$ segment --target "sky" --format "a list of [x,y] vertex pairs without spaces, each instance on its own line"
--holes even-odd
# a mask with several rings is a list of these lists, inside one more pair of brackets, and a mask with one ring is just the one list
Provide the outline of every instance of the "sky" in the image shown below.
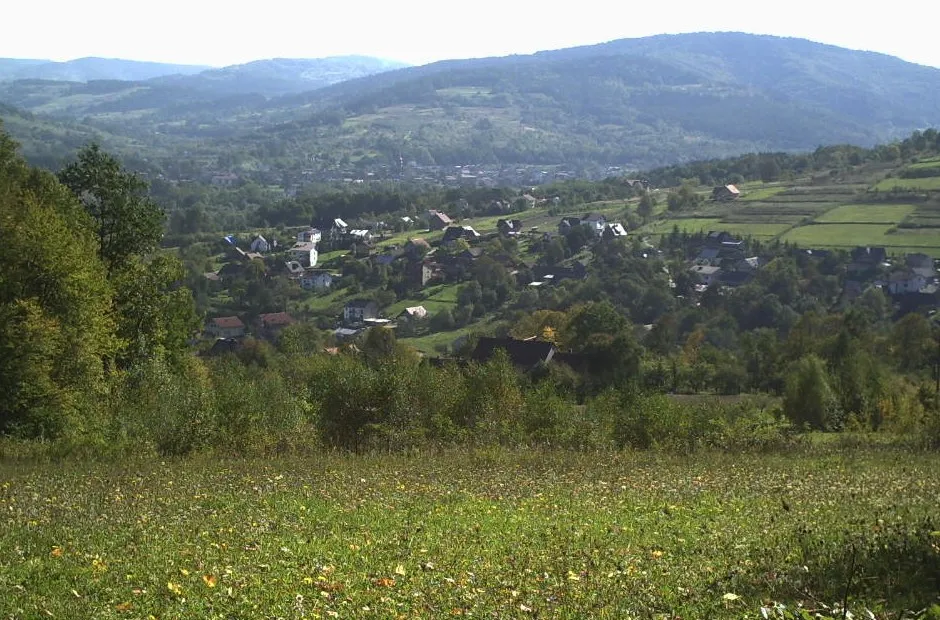
[[932,0],[895,0],[888,5],[837,0],[791,0],[770,5],[740,0],[618,2],[614,0],[578,0],[566,3],[525,0],[473,0],[469,2],[444,2],[440,0],[308,0],[267,0],[253,4],[216,0],[164,0],[148,3],[120,0],[35,0],[11,3],[2,10],[6,27],[0,41],[0,57],[64,60],[89,56],[220,66],[276,57],[307,58],[359,54],[419,64],[445,59],[519,54],[656,34],[707,31],[736,31],[799,37],[855,49],[878,51],[930,66],[940,67],[940,46],[936,41],[936,20],[940,10]]

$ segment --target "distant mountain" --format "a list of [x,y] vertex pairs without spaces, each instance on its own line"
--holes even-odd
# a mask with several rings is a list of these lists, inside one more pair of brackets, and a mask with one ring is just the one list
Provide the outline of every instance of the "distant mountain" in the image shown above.
[[[302,130],[321,143],[330,136],[363,149],[373,145],[393,160],[399,152],[441,163],[463,163],[469,161],[549,163],[590,160],[646,166],[753,150],[800,150],[826,143],[873,144],[940,122],[940,71],[881,54],[853,51],[799,39],[731,33],[700,33],[619,40],[604,44],[519,56],[441,62],[355,80],[274,102],[283,108],[314,110],[307,119],[291,123],[288,130]],[[340,120],[345,130],[330,131]]]
[[81,84],[35,80],[0,82],[0,100],[43,117],[54,116],[179,153],[199,152],[201,158],[238,159],[247,169],[268,167],[273,156],[282,169],[340,166],[398,165],[401,160],[425,165],[490,164],[566,164],[572,167],[614,165],[644,168],[753,151],[808,150],[822,144],[852,143],[864,146],[909,134],[914,129],[940,125],[940,71],[881,54],[849,50],[798,39],[736,33],[699,33],[618,40],[604,44],[507,57],[449,61],[398,69],[394,63],[357,57],[311,60],[274,60],[136,82],[96,81]]
[[49,60],[27,59],[16,59],[0,58],[0,81],[13,79],[17,79],[18,73],[32,67],[50,62]]
[[207,66],[184,65],[89,57],[64,62],[8,59],[0,59],[0,80],[30,80],[34,79],[58,81],[85,82],[96,80],[113,80],[140,81],[170,75],[188,75],[207,70]]
[[221,96],[228,95],[258,93],[269,97],[313,90],[348,80],[372,75],[386,71],[408,67],[404,63],[363,56],[342,56],[316,59],[270,59],[201,72],[195,75],[165,77],[154,82],[211,93]]

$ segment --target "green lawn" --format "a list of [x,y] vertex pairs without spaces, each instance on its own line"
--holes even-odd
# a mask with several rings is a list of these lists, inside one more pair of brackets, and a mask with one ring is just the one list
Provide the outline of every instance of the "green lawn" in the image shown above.
[[875,185],[875,189],[879,191],[889,191],[897,187],[905,189],[922,190],[940,190],[940,176],[935,177],[919,178],[910,179],[894,178],[885,179]]
[[844,205],[827,212],[815,220],[820,223],[854,223],[897,224],[916,210],[916,206],[903,204],[897,205],[871,204],[864,204],[854,205]]
[[424,306],[430,315],[434,315],[444,308],[450,308],[453,310],[456,304],[458,291],[462,284],[450,284],[448,285],[440,285],[429,287],[423,292],[427,295],[423,298],[415,298],[399,301],[388,307],[385,311],[386,316],[394,317],[401,313],[406,307]]
[[885,448],[851,451],[824,446],[785,454],[668,456],[661,454],[476,451],[406,456],[344,456],[331,454],[259,460],[162,460],[133,457],[116,465],[3,463],[0,470],[0,616],[20,618],[437,618],[455,616],[498,618],[761,618],[761,607],[777,602],[822,611],[847,598],[853,617],[899,618],[904,610],[920,610],[936,601],[940,558],[936,517],[940,485],[940,455]]

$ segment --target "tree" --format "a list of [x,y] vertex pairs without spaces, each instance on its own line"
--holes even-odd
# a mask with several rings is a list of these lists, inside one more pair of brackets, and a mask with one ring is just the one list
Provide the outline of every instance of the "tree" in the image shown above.
[[69,164],[59,173],[59,180],[72,191],[94,220],[99,255],[109,275],[122,265],[130,256],[148,254],[156,248],[162,235],[165,216],[163,212],[147,195],[148,187],[146,183],[133,174],[126,171],[114,157],[102,151],[96,143],[81,149],[76,161]]
[[114,302],[117,315],[118,334],[124,346],[116,361],[127,367],[151,356],[167,354],[176,356],[181,353],[199,326],[192,295],[181,283],[185,272],[177,259],[163,256],[151,257],[161,238],[165,217],[163,212],[149,197],[147,183],[125,170],[113,156],[102,151],[96,143],[80,150],[75,162],[70,163],[59,174],[60,181],[71,190],[90,217],[97,242],[98,255],[115,290]]
[[787,377],[783,406],[785,415],[795,424],[807,426],[814,429],[821,430],[828,428],[835,416],[837,405],[836,397],[830,385],[830,379],[824,363],[818,356],[811,354],[800,359],[796,364]]
[[84,405],[103,387],[106,363],[116,351],[111,309],[112,292],[96,252],[96,241],[90,230],[90,222],[68,190],[47,173],[29,169],[15,154],[15,144],[0,132],[0,245],[0,394],[0,432],[16,431],[27,436],[53,437],[67,433],[78,434],[88,429],[91,420]]
[[637,212],[644,221],[651,217],[654,211],[656,204],[655,200],[650,193],[644,193],[640,200],[637,208]]

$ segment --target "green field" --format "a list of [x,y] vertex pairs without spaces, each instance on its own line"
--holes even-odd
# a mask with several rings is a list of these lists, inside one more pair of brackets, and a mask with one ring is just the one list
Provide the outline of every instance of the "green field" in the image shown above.
[[740,200],[748,202],[751,201],[759,201],[768,199],[786,190],[786,186],[780,185],[778,186],[757,186],[752,189],[743,187],[741,188],[742,194]]
[[777,602],[822,612],[846,598],[853,617],[899,618],[903,610],[920,610],[936,601],[940,557],[936,517],[940,485],[940,456],[888,448],[857,450],[832,448],[777,455],[708,455],[673,457],[661,454],[470,451],[443,455],[353,457],[330,455],[259,460],[150,460],[140,457],[113,465],[75,464],[0,464],[0,616],[15,618],[435,618],[453,616],[516,618],[761,618],[761,607]]
[[922,190],[940,190],[940,176],[935,177],[919,178],[908,179],[896,178],[884,179],[875,186],[875,189],[879,191],[890,191],[896,187],[905,189]]
[[902,221],[909,215],[915,211],[916,207],[912,205],[853,204],[840,206],[818,217],[815,221],[821,223],[851,223],[896,224]]
[[718,218],[679,218],[659,220],[643,229],[645,233],[662,235],[671,233],[674,227],[678,226],[679,230],[691,233],[715,231],[724,231],[741,236],[762,237],[774,237],[783,233],[793,224],[765,222],[731,222]]
[[810,248],[848,248],[864,245],[885,246],[893,253],[898,253],[916,248],[921,251],[936,255],[940,252],[940,229],[900,229],[896,232],[889,234],[893,227],[885,224],[820,224],[798,227],[789,231],[783,236],[782,240]]

